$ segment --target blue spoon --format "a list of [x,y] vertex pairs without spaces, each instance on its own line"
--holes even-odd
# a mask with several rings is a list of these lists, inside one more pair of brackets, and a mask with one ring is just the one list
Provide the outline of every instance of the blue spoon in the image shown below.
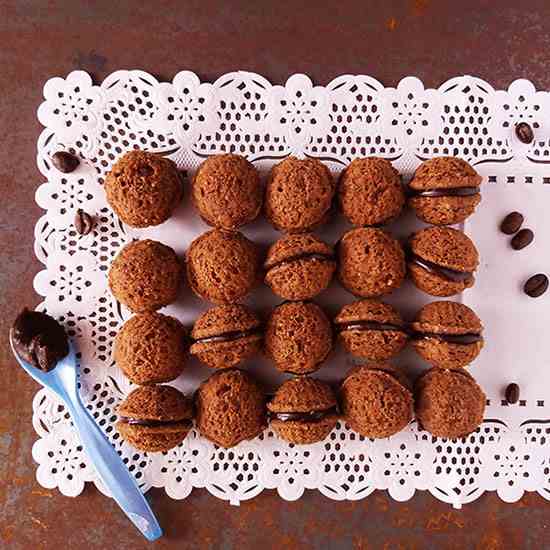
[[87,455],[92,462],[101,480],[108,489],[119,506],[132,522],[149,541],[153,541],[162,536],[162,530],[149,505],[134,479],[115,450],[82,403],[77,386],[77,365],[74,346],[69,342],[69,354],[57,363],[54,369],[46,373],[25,361],[16,353],[10,332],[10,342],[13,352],[19,363],[28,374],[40,384],[54,392],[63,402],[71,417]]

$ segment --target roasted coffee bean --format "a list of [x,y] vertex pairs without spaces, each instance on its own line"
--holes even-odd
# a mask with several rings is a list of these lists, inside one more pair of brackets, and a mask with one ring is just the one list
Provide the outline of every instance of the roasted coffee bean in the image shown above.
[[502,232],[508,235],[515,234],[520,228],[523,223],[524,219],[523,215],[518,212],[511,212],[505,217],[501,223],[500,228]]
[[506,388],[505,393],[505,397],[506,401],[510,404],[514,404],[519,401],[520,393],[520,389],[517,383],[510,383]]
[[515,126],[515,132],[518,139],[523,143],[528,144],[532,142],[534,138],[533,130],[529,124],[525,122],[521,122]]
[[533,297],[538,297],[545,293],[549,285],[549,281],[546,275],[541,273],[534,275],[528,279],[525,283],[524,287],[524,291],[528,296]]
[[53,164],[60,172],[65,173],[71,173],[77,168],[80,163],[79,159],[74,155],[68,152],[64,151],[58,151],[52,155],[51,159]]
[[76,213],[74,221],[74,225],[76,232],[80,235],[87,235],[93,230],[94,224],[94,218],[89,214],[80,209],[78,209]]
[[511,240],[511,245],[514,250],[520,250],[528,246],[532,242],[534,238],[534,234],[532,230],[525,228],[517,233]]

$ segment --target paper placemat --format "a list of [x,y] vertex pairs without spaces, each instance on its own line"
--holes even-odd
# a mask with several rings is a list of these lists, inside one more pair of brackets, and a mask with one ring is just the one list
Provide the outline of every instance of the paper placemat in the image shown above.
[[[323,86],[315,86],[306,75],[293,75],[284,86],[274,86],[260,75],[243,71],[226,74],[210,85],[188,71],[178,73],[172,82],[160,82],[143,71],[117,71],[96,86],[87,73],[81,71],[47,81],[37,117],[45,127],[38,141],[37,164],[47,181],[37,188],[36,201],[46,211],[35,227],[35,251],[45,268],[35,277],[35,289],[44,299],[40,307],[61,321],[81,349],[81,397],[143,488],[164,487],[169,497],[181,499],[198,486],[235,505],[272,487],[286,500],[298,499],[306,489],[314,489],[335,500],[364,498],[376,489],[387,489],[394,500],[409,500],[417,490],[426,490],[457,507],[474,500],[486,490],[496,490],[502,499],[515,502],[527,490],[550,498],[550,344],[544,333],[550,321],[550,292],[535,300],[525,296],[520,288],[529,275],[550,270],[544,239],[550,226],[543,204],[550,198],[550,96],[523,79],[513,82],[506,91],[495,91],[489,83],[470,76],[453,78],[436,89],[426,89],[418,78],[406,77],[394,88],[387,88],[371,77],[344,75]],[[162,153],[191,174],[207,155],[225,152],[244,154],[263,172],[288,155],[317,157],[336,174],[353,158],[367,156],[387,157],[406,179],[423,159],[449,154],[469,160],[484,177],[483,202],[464,228],[478,245],[482,261],[475,285],[461,299],[477,311],[485,325],[486,347],[470,369],[488,396],[485,422],[473,435],[461,440],[449,441],[431,437],[414,423],[392,438],[375,441],[358,436],[341,422],[324,442],[306,446],[289,445],[268,430],[254,440],[225,451],[192,432],[182,444],[166,454],[141,453],[122,441],[114,429],[117,405],[132,388],[110,357],[114,334],[130,314],[111,297],[105,281],[109,265],[119,248],[133,238],[146,236],[167,243],[182,255],[193,238],[207,229],[186,200],[171,219],[161,226],[139,231],[123,226],[106,204],[102,185],[104,176],[118,156],[135,147]],[[76,497],[90,480],[104,491],[78,440],[64,407],[44,388],[35,395],[33,424],[40,437],[33,447],[39,484]],[[511,210],[521,210],[537,236],[533,244],[520,252],[512,251],[497,224]],[[388,299],[408,318],[432,299],[407,283]],[[177,303],[165,309],[189,325],[207,306],[184,287]],[[341,380],[354,362],[338,350],[316,375],[327,380]],[[331,316],[354,298],[335,283],[317,300]],[[63,175],[51,166],[50,155],[61,148],[75,152],[83,161],[75,172]],[[174,385],[188,393],[212,372],[193,360]],[[98,223],[91,234],[80,238],[72,224],[77,207],[97,215]],[[243,229],[246,235],[265,246],[279,236],[263,219]],[[250,361],[249,369],[269,386],[283,379],[263,357]],[[407,212],[388,229],[400,239],[422,225]],[[264,314],[278,302],[267,288],[259,288],[248,301]],[[427,366],[409,350],[396,360],[413,378]],[[524,120],[534,128],[535,140],[527,146],[515,137],[514,126]],[[348,226],[339,218],[318,233],[333,244]],[[504,387],[513,380],[521,386],[521,401],[512,407],[503,402]]]

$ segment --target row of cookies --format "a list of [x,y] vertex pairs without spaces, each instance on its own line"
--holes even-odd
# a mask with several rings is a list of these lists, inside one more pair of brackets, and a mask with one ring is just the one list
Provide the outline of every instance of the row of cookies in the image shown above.
[[282,438],[294,444],[308,444],[324,440],[341,417],[355,432],[366,438],[385,438],[397,433],[409,424],[415,414],[420,425],[434,436],[453,439],[467,436],[481,424],[487,398],[472,376],[462,369],[443,369],[435,367],[423,373],[417,380],[413,390],[405,375],[387,363],[382,363],[356,367],[349,372],[337,391],[326,383],[308,376],[298,376],[284,382],[269,399],[250,374],[238,369],[221,369],[200,385],[192,400],[187,398],[176,389],[167,385],[142,386],[132,391],[118,409],[119,418],[116,427],[120,434],[136,448],[149,452],[167,451],[185,439],[195,420],[197,428],[202,435],[218,445],[228,448],[259,435],[268,424]]
[[[348,231],[338,242],[335,255],[330,246],[311,234],[287,235],[270,247],[263,268],[259,247],[239,232],[212,230],[197,237],[191,244],[186,256],[187,281],[194,293],[203,299],[218,304],[238,302],[247,296],[263,277],[274,293],[286,300],[305,300],[313,298],[329,286],[335,271],[342,286],[358,297],[374,297],[388,294],[402,285],[407,272],[415,285],[430,295],[444,297],[453,295],[473,286],[479,258],[474,243],[462,232],[446,227],[429,227],[414,233],[408,241],[406,254],[398,241],[379,228],[360,228]],[[183,274],[183,263],[171,248],[156,241],[143,240],[128,243],[116,257],[109,272],[109,282],[112,294],[133,312],[156,310],[175,301]]]
[[258,316],[246,306],[238,304],[227,304],[209,309],[196,320],[188,338],[185,327],[175,318],[155,312],[137,313],[125,323],[116,336],[114,346],[114,359],[127,378],[135,384],[149,384],[169,382],[177,378],[185,368],[187,350],[210,368],[221,369],[236,367],[263,350],[265,354],[279,371],[299,375],[314,373],[323,365],[333,348],[334,333],[347,352],[359,359],[374,362],[388,360],[401,351],[409,340],[420,356],[433,366],[444,368],[458,368],[467,366],[477,357],[483,346],[482,325],[476,314],[464,304],[447,301],[432,302],[421,309],[413,322],[407,325],[397,310],[388,304],[371,299],[363,299],[344,306],[335,318],[333,325],[320,306],[312,302],[285,302],[273,310],[264,328]]
[[[421,164],[406,189],[402,185],[400,175],[388,160],[374,157],[355,159],[344,169],[336,183],[328,168],[318,159],[289,157],[274,165],[270,172],[264,190],[258,170],[244,157],[233,154],[221,154],[208,157],[195,172],[191,187],[192,201],[202,219],[211,226],[227,230],[235,230],[254,220],[263,209],[267,218],[276,229],[288,233],[307,232],[323,224],[331,217],[335,199],[345,218],[355,226],[380,226],[396,219],[407,202],[421,220],[434,225],[449,225],[463,222],[475,209],[481,199],[479,188],[481,177],[466,161],[452,157],[441,157],[428,160]],[[108,201],[121,220],[132,227],[147,227],[165,222],[183,198],[181,175],[171,160],[144,151],[134,150],[123,155],[115,164],[105,180],[105,187]]]

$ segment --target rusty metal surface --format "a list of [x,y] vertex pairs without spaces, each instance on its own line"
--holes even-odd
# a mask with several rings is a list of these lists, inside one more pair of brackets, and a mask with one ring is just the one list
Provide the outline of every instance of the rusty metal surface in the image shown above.
[[[0,362],[2,386],[0,393],[0,549],[99,548],[135,549],[146,546],[110,500],[91,488],[74,500],[38,486],[30,450],[36,437],[31,425],[31,403],[36,386],[11,359],[7,342],[8,327],[22,304],[35,305],[38,301],[32,290],[32,279],[40,267],[33,254],[33,225],[42,212],[34,203],[34,191],[42,179],[35,166],[35,144],[40,128],[35,116],[45,79],[82,67],[99,79],[118,68],[141,68],[166,79],[183,69],[192,69],[208,80],[230,70],[243,69],[260,72],[273,82],[282,83],[293,72],[305,72],[322,85],[342,73],[369,73],[388,85],[411,73],[419,76],[431,87],[454,75],[475,74],[502,88],[515,78],[529,77],[539,88],[550,89],[550,2],[546,0],[409,0],[363,0],[343,2],[241,1],[138,2],[105,0],[61,2],[43,0],[12,2],[0,0],[0,183],[2,206],[0,213]],[[512,506],[502,502],[494,495],[486,495],[459,512],[421,492],[407,503],[396,503],[383,493],[375,493],[364,501],[338,503],[311,492],[296,503],[286,503],[270,491],[236,509],[200,490],[181,502],[169,500],[161,491],[153,491],[153,503],[166,530],[166,537],[152,546],[160,548],[302,548],[550,548],[550,502],[531,494]]]

